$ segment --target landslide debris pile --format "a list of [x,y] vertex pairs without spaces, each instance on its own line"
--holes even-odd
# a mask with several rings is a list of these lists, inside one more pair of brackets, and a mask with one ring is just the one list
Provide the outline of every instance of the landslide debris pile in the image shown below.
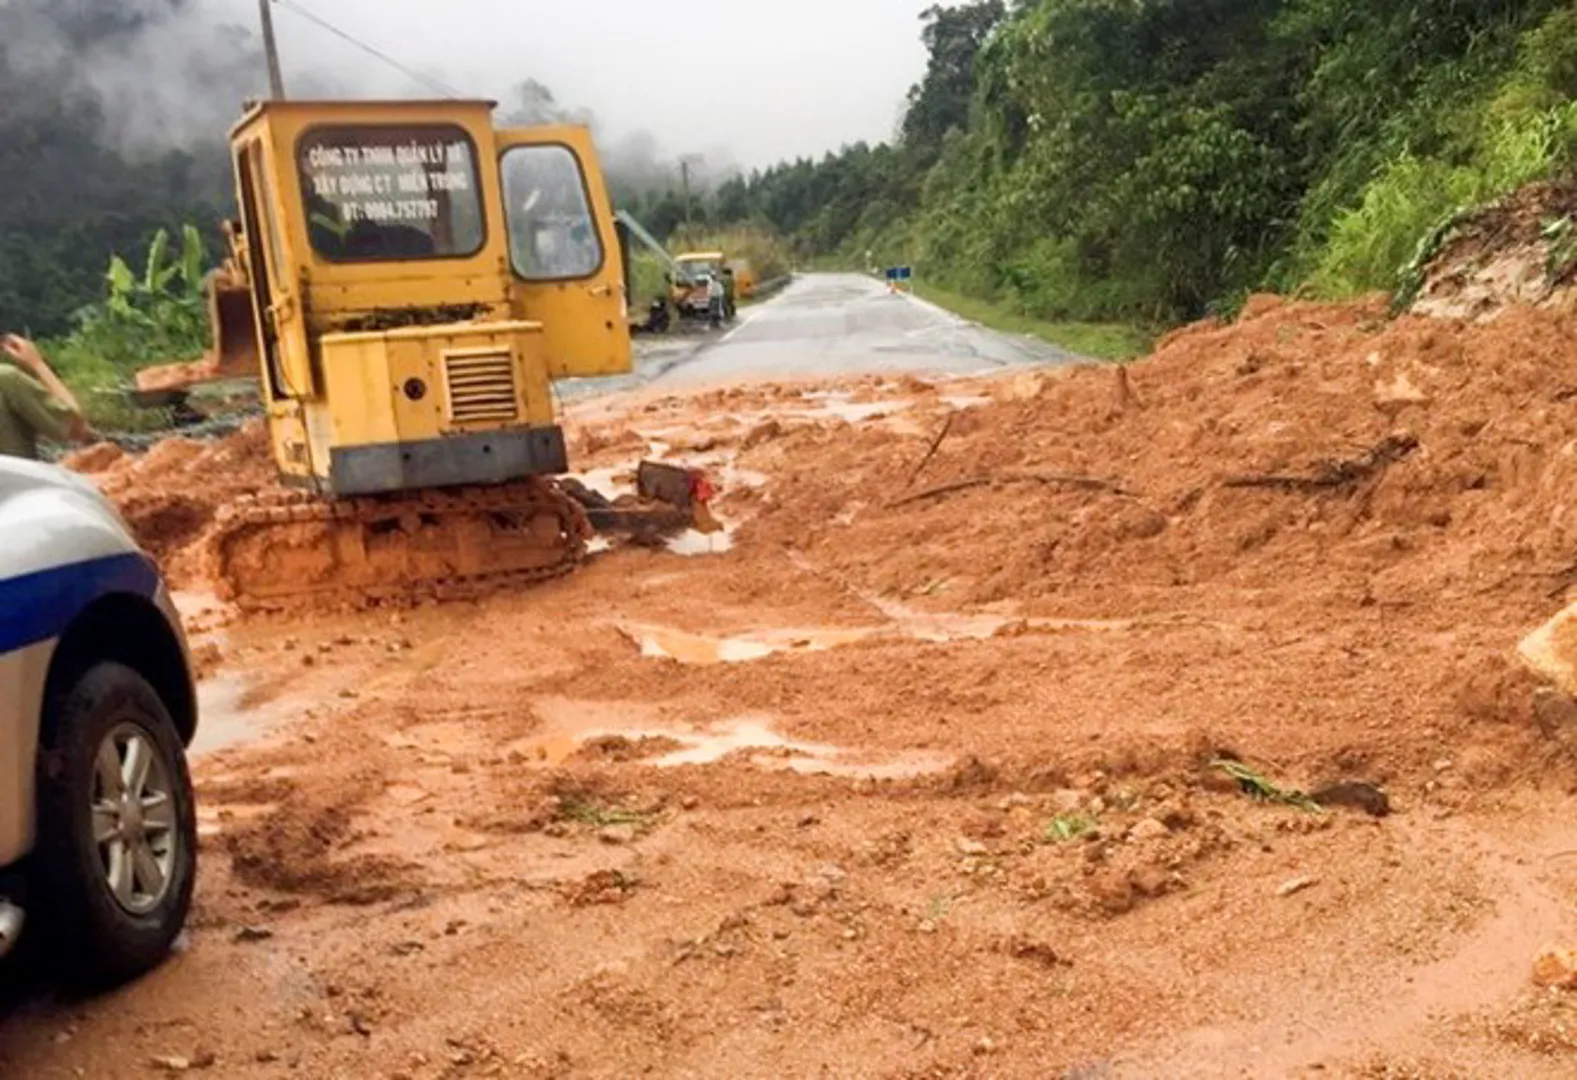
[[976,603],[1218,581],[1244,588],[1335,587],[1364,602],[1435,599],[1464,589],[1476,595],[1510,576],[1558,574],[1577,558],[1577,312],[1518,306],[1485,323],[1407,315],[1388,321],[1383,301],[1333,306],[1256,296],[1232,326],[1206,321],[1171,334],[1144,362],[998,380],[992,403],[953,414],[915,412],[935,430],[930,436],[867,424],[850,431],[811,427],[788,430],[745,456],[751,466],[789,477],[744,534],[810,551],[817,561],[878,592]]
[[[1095,366],[1018,375],[977,384],[987,401],[957,410],[960,389],[904,379],[874,391],[902,410],[885,419],[815,412],[803,387],[736,388],[610,415],[605,425],[572,424],[580,464],[638,456],[663,413],[693,434],[691,447],[771,478],[763,489],[741,484],[727,495],[743,520],[731,560],[778,559],[781,547],[795,548],[865,591],[949,605],[1043,600],[1046,607],[1143,608],[1137,591],[1216,583],[1250,594],[1288,589],[1368,605],[1470,598],[1479,616],[1495,605],[1522,623],[1577,578],[1577,310],[1512,302],[1491,320],[1388,314],[1385,300],[1326,305],[1255,296],[1234,323],[1202,322],[1168,335],[1149,358],[1124,367]],[[108,447],[90,448],[68,462],[95,477],[179,584],[203,577],[200,540],[224,503],[274,486],[263,426],[256,422],[226,440],[206,444],[173,437],[134,459]]]
[[254,420],[226,438],[208,443],[177,436],[159,441],[145,454],[131,456],[109,442],[89,447],[68,456],[62,464],[90,477],[114,502],[142,546],[160,561],[174,585],[187,585],[202,576],[197,543],[212,524],[220,508],[241,496],[274,486],[276,473],[269,454],[266,428],[262,420]]

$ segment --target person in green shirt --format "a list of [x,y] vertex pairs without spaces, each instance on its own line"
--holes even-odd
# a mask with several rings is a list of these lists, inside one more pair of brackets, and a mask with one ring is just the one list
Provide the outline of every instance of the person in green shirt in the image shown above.
[[5,335],[0,341],[0,357],[10,363],[0,362],[0,454],[39,460],[39,439],[77,443],[89,440],[93,434],[83,417],[80,406],[71,392],[55,374],[33,342],[16,335]]

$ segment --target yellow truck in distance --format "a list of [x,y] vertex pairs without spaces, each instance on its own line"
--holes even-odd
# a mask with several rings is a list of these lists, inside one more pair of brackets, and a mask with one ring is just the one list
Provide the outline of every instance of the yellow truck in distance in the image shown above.
[[704,279],[731,270],[734,278],[734,294],[737,300],[749,299],[755,294],[758,284],[750,264],[745,260],[728,258],[723,252],[691,252],[678,255],[674,260],[690,279],[673,279],[671,301],[682,317],[705,318],[708,312],[707,294]]

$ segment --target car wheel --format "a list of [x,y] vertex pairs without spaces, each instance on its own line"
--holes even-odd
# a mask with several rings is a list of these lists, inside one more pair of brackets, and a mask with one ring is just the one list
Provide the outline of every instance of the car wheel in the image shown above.
[[39,839],[36,864],[42,903],[69,980],[84,986],[113,986],[150,970],[166,956],[189,912],[196,871],[196,834],[194,800],[184,750],[169,712],[153,688],[134,670],[113,662],[88,667],[53,703],[55,711],[39,761]]

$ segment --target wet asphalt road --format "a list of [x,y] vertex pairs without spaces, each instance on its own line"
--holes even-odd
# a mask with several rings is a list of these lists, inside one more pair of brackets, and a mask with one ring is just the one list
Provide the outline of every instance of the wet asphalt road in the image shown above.
[[557,384],[561,395],[570,398],[642,388],[682,390],[700,385],[748,380],[763,381],[901,372],[941,375],[980,375],[1007,368],[1074,362],[1078,356],[1040,341],[995,333],[912,297],[889,294],[884,283],[857,274],[813,274],[796,278],[782,294],[760,305],[744,309],[735,326],[710,335],[653,341],[638,339],[636,371],[630,376],[592,380],[570,380]]

